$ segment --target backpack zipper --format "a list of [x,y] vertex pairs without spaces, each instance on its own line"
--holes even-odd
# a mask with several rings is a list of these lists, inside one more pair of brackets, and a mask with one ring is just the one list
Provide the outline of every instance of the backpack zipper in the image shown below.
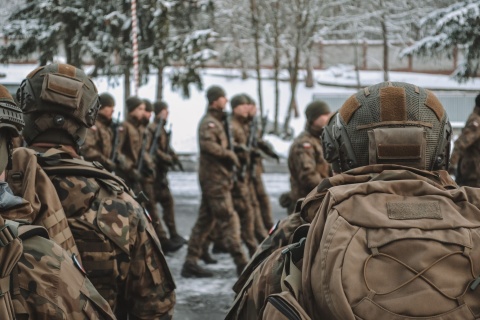
[[277,296],[269,296],[267,300],[278,310],[285,316],[290,320],[301,320],[301,318],[297,311],[293,308],[283,299]]

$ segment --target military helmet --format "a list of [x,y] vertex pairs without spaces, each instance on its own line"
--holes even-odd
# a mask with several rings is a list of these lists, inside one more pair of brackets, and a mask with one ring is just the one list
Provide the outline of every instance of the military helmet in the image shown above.
[[411,84],[399,82],[384,82],[359,91],[348,99],[336,113],[332,115],[322,135],[322,141],[326,160],[331,163],[334,172],[343,172],[350,169],[371,164],[394,164],[403,165],[425,170],[433,170],[448,169],[450,153],[450,141],[452,134],[452,129],[446,113],[438,98],[430,91]]
[[12,137],[17,137],[22,130],[25,124],[23,118],[22,110],[17,106],[13,98],[9,92],[8,89],[1,85],[0,86],[0,130],[7,129]]
[[23,112],[26,126],[23,132],[24,137],[29,144],[36,141],[72,144],[79,146],[85,141],[86,129],[94,125],[100,104],[97,89],[93,82],[82,70],[67,64],[52,64],[34,69],[23,81],[17,92],[17,99]]

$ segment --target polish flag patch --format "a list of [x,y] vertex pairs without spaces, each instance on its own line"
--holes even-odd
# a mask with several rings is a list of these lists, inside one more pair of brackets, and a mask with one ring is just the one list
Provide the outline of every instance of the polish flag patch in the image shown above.
[[209,122],[208,125],[209,128],[213,128],[217,126],[213,123],[213,122]]
[[312,148],[312,147],[311,143],[307,142],[304,142],[302,145],[304,149],[308,149]]

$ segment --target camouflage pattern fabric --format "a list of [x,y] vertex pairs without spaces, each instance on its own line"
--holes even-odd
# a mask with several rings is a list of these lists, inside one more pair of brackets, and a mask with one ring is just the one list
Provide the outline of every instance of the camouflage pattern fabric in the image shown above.
[[268,231],[274,225],[273,221],[272,210],[271,206],[270,199],[266,191],[264,183],[262,178],[263,170],[262,158],[260,157],[254,160],[256,163],[255,169],[256,173],[252,176],[251,182],[253,185],[253,189],[255,192],[257,201],[258,201],[260,212],[264,226]]
[[97,161],[103,165],[108,171],[114,171],[114,165],[110,159],[112,155],[113,132],[110,126],[111,121],[101,114],[99,114],[96,121],[95,125],[88,129],[86,135],[85,142],[81,149],[84,159],[90,161]]
[[[175,303],[175,285],[164,256],[161,250],[160,243],[150,222],[142,207],[114,180],[90,178],[81,176],[69,176],[55,175],[51,178],[63,206],[81,254],[84,266],[93,284],[112,307],[118,319],[126,319],[127,315],[131,319],[168,319],[172,317]],[[66,151],[61,155],[66,158]]]
[[250,160],[250,152],[246,148],[248,136],[248,125],[245,119],[238,116],[234,115],[231,124],[234,143],[237,146],[243,146],[244,149],[237,152],[236,153],[242,165],[242,167],[237,170],[238,175],[233,186],[232,193],[234,208],[240,219],[241,236],[248,249],[250,256],[253,255],[258,245],[255,234],[255,213],[257,213],[252,206],[249,184],[250,178],[250,174],[248,169]]
[[230,159],[228,155],[228,142],[222,121],[224,112],[210,108],[201,120],[198,129],[198,134],[200,154],[199,169],[199,180],[202,193],[202,198],[198,216],[190,236],[186,260],[196,263],[203,252],[203,245],[215,224],[224,238],[227,249],[232,256],[237,266],[243,268],[247,262],[247,258],[241,246],[240,229],[238,216],[234,209],[231,192],[233,185],[233,179]]
[[[4,247],[0,247],[0,277],[3,281],[9,279],[9,290],[2,287],[0,298],[0,315],[2,320],[25,319],[53,320],[58,319],[72,319],[85,320],[102,319],[109,320],[115,318],[108,304],[98,293],[91,283],[80,270],[81,265],[72,261],[69,254],[54,242],[42,236],[34,234],[27,236],[22,236],[24,232],[11,224],[10,228],[15,228],[20,234],[21,240],[15,237]],[[23,203],[10,208],[8,204],[2,203],[5,209],[2,213],[9,213],[14,216],[17,210],[23,211],[22,207],[29,206],[29,203],[19,197]],[[4,232],[5,222],[0,215],[0,229]],[[10,300],[6,305],[1,305],[5,298]],[[47,237],[47,231],[40,227],[35,227],[42,229]],[[6,239],[1,236],[3,244]],[[31,228],[27,224],[26,228]]]
[[27,221],[32,224],[42,226],[46,228],[52,240],[70,253],[75,253],[81,260],[80,255],[70,228],[62,205],[49,178],[38,163],[38,159],[35,151],[22,147],[14,150],[13,155],[13,165],[11,170],[7,171],[6,176],[7,181],[15,195],[22,197],[30,203],[30,207],[24,212],[18,210],[3,214],[6,219],[15,220],[22,219]]
[[[155,156],[152,160],[156,166],[156,172],[154,194],[154,200],[160,204],[163,210],[163,219],[169,231],[171,237],[179,234],[176,227],[174,208],[174,200],[170,190],[167,175],[172,163],[172,159],[178,157],[171,147],[169,153],[166,152],[168,145],[167,133],[164,126],[160,129],[161,133],[157,142],[157,148]],[[160,121],[157,118],[156,121],[152,123],[148,126],[149,136],[153,137]]]
[[289,150],[288,163],[290,174],[290,180],[291,190],[290,195],[293,201],[292,205],[289,209],[289,213],[293,213],[293,207],[297,199],[305,197],[312,189],[316,187],[321,179],[329,177],[329,165],[323,157],[323,150],[319,132],[314,132],[311,130],[306,130],[297,137],[293,142]]
[[462,130],[462,132],[454,144],[454,149],[450,160],[451,166],[457,168],[456,177],[456,182],[461,185],[476,187],[480,187],[480,107],[477,106],[467,120],[465,126]]

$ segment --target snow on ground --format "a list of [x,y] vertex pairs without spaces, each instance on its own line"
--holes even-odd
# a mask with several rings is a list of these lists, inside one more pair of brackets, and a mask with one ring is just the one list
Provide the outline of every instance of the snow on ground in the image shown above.
[[[206,69],[202,71],[204,84],[204,88],[201,92],[192,86],[190,99],[183,98],[180,93],[172,91],[167,76],[166,79],[164,97],[170,107],[170,123],[173,129],[172,144],[178,153],[196,153],[198,149],[197,142],[197,125],[206,108],[205,90],[212,85],[220,85],[226,90],[228,97],[241,93],[246,93],[258,100],[257,93],[257,83],[253,71],[249,72],[250,78],[242,81],[239,70],[227,69]],[[292,118],[290,125],[294,130],[295,135],[303,130],[305,120],[303,112],[304,108],[312,99],[314,94],[352,94],[357,90],[350,87],[356,85],[355,73],[351,66],[344,66],[340,65],[324,70],[315,71],[316,81],[327,85],[317,85],[313,88],[306,88],[303,83],[299,84],[297,91],[297,102],[300,109],[300,118]],[[398,72],[390,72],[391,81],[400,81],[413,83],[423,87],[452,90],[475,90],[480,87],[480,79],[472,80],[460,85],[448,76],[440,75]],[[108,91],[116,98],[117,104],[114,116],[121,112],[123,117],[123,87],[119,84],[123,83],[123,79],[118,79],[115,86],[103,76],[94,80],[100,92]],[[273,70],[263,70],[262,76],[266,78],[262,83],[263,100],[265,111],[271,121],[274,117],[274,83],[271,79]],[[6,78],[0,78],[0,83],[14,82],[19,83],[37,65],[1,65],[0,72],[6,74]],[[281,81],[280,86],[280,100],[279,121],[283,123],[290,97],[290,90],[288,81]],[[361,86],[371,85],[383,81],[383,73],[379,71],[360,71]],[[268,134],[265,139],[270,141],[281,156],[287,157],[290,142]],[[156,75],[151,75],[150,80],[147,84],[139,88],[139,96],[153,101],[155,96]],[[284,71],[281,76],[285,80],[288,76]],[[302,72],[299,77],[304,77]],[[169,68],[165,73],[169,74]],[[339,87],[343,85],[348,87]]]

